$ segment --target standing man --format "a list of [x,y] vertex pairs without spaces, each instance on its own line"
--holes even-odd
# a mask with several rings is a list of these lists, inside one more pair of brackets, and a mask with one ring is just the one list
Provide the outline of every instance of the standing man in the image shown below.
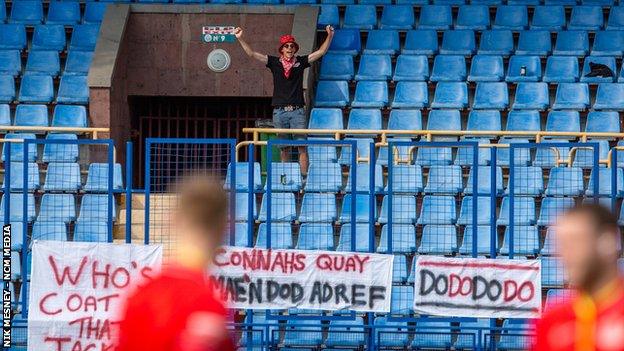
[[[274,90],[272,99],[274,127],[282,129],[306,129],[307,125],[303,89],[303,74],[305,69],[309,67],[311,63],[321,58],[327,51],[331,43],[334,33],[334,28],[329,25],[326,27],[327,37],[319,49],[306,56],[295,56],[300,47],[292,35],[284,35],[280,37],[280,44],[278,48],[279,57],[255,52],[243,38],[243,31],[240,27],[235,29],[235,35],[248,56],[264,63],[271,71],[273,75]],[[305,147],[298,147],[301,172],[307,175],[308,163],[308,155]],[[282,162],[287,162],[289,158],[288,149],[282,148],[280,154]],[[294,139],[305,139],[305,135],[295,134]]]
[[544,350],[624,351],[624,279],[618,271],[618,259],[621,253],[621,235],[616,218],[607,208],[592,204],[578,206],[564,214],[558,222],[556,229],[557,246],[571,286],[576,291],[570,300],[554,306],[536,324],[537,337],[533,350],[540,351]]

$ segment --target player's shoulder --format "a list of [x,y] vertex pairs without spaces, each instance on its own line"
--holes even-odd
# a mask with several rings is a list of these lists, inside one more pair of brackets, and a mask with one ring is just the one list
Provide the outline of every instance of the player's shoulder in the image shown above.
[[545,311],[543,313],[541,318],[537,324],[539,328],[540,324],[542,326],[548,326],[562,322],[565,322],[571,319],[574,319],[575,317],[573,306],[573,302],[570,300],[563,302],[552,305]]

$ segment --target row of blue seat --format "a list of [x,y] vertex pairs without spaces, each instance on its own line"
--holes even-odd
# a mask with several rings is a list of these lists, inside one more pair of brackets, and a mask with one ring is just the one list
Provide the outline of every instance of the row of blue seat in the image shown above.
[[545,110],[550,108],[565,110],[585,110],[591,108],[598,110],[624,110],[624,84],[616,83],[603,83],[599,84],[593,105],[590,104],[590,91],[587,83],[562,83],[558,84],[554,103],[550,103],[548,84],[544,82],[519,82],[515,92],[515,102],[510,103],[507,83],[501,82],[483,82],[477,83],[476,93],[471,106],[469,104],[468,85],[462,82],[437,82],[433,99],[430,103],[427,83],[421,82],[402,81],[397,83],[393,99],[390,103],[387,82],[383,81],[358,81],[353,99],[350,98],[348,81],[318,81],[316,96],[314,106],[319,107],[343,107],[350,106],[354,108],[403,108],[462,109],[466,108],[504,110],[510,108],[516,110]]
[[588,32],[579,30],[563,31],[557,32],[554,48],[552,44],[552,36],[550,32],[542,30],[530,30],[520,32],[518,40],[514,40],[513,31],[500,29],[480,31],[478,42],[476,36],[477,32],[470,30],[447,30],[443,32],[441,45],[438,40],[438,34],[435,30],[427,29],[408,30],[402,47],[398,31],[385,29],[371,30],[367,37],[366,46],[363,50],[360,30],[354,29],[342,29],[336,31],[330,47],[330,52],[352,55],[356,55],[361,52],[375,54],[383,54],[394,55],[400,52],[404,54],[432,56],[436,54],[469,56],[474,54],[510,56],[514,54],[544,56],[550,55],[583,57],[589,54],[596,56],[610,56],[621,57],[623,53],[624,39],[624,31],[618,30],[597,32],[591,46]]
[[8,19],[6,9],[5,0],[0,0],[0,23],[7,21],[11,23],[20,23],[29,25],[42,23],[67,25],[68,26],[75,25],[81,23],[101,23],[107,4],[104,2],[88,2],[85,6],[84,13],[81,12],[79,1],[59,2],[51,2],[47,3],[47,11],[44,17],[44,5],[41,0],[13,1],[11,5],[10,17]]
[[[49,50],[33,51],[29,53],[25,66],[23,69],[20,50],[0,50],[0,74],[18,76],[22,74],[22,69],[24,74],[36,74],[49,75],[55,77],[61,74],[61,60],[57,51]],[[62,72],[63,75],[87,75],[93,56],[93,52],[89,51],[78,51],[72,50],[68,52]]]
[[[44,194],[41,198],[38,213],[36,209],[36,200],[32,193],[27,195],[27,211],[25,217],[23,212],[24,196],[20,193],[10,193],[9,221],[14,222],[21,222],[26,221],[30,223],[36,220],[42,222],[48,222],[55,221],[65,223],[73,222],[77,220],[82,221],[108,221],[108,194],[86,194],[81,197],[80,211],[77,215],[76,202],[76,197],[72,194]],[[3,194],[0,206],[4,213],[6,206],[6,200],[7,194]],[[113,199],[113,210],[111,214],[112,219],[116,221],[116,206]]]
[[[96,242],[108,242],[108,232],[107,219],[102,216],[92,216],[92,214],[103,213],[107,213],[106,203],[102,201],[96,203],[88,197],[87,200],[83,200],[83,205],[80,216],[76,222],[73,231],[73,241]],[[42,240],[69,241],[69,231],[65,222],[60,221],[56,218],[44,217],[44,219],[38,220],[32,225],[31,240]],[[11,250],[21,251],[23,239],[23,222],[12,222],[11,235],[12,243]]]
[[58,91],[55,91],[53,77],[50,75],[44,75],[33,73],[29,73],[22,76],[20,82],[19,95],[16,95],[16,91],[14,78],[9,75],[0,75],[0,103],[11,103],[15,101],[22,103],[50,103],[54,101],[61,104],[79,104],[86,105],[89,100],[89,93],[86,75],[63,75],[60,80]]
[[[359,57],[359,66],[356,74],[352,55],[336,54],[327,54],[322,61],[319,78],[323,80],[361,80],[424,81],[436,82],[443,81],[497,82],[543,81],[549,83],[575,82],[594,83],[611,83],[615,81],[624,82],[624,70],[617,70],[615,57],[589,56],[584,58],[581,72],[577,57],[569,56],[549,56],[546,62],[545,71],[542,76],[542,65],[538,56],[524,56],[514,55],[510,57],[507,69],[505,69],[503,57],[494,55],[477,55],[472,57],[469,70],[464,56],[456,55],[436,55],[431,70],[428,57],[424,55],[411,55],[403,54],[398,56],[394,70],[391,57],[383,54],[364,54]],[[603,64],[610,68],[614,76],[587,76],[591,71],[591,64]]]
[[[356,4],[371,4],[379,6],[383,6],[395,4],[400,5],[412,5],[416,6],[435,5],[445,5],[457,7],[468,4],[473,5],[484,5],[494,7],[504,5],[520,5],[534,7],[543,5],[550,6],[558,6],[573,7],[578,5],[597,6],[609,7],[622,4],[617,0],[393,0],[320,0],[321,4],[343,5],[343,6]],[[286,1],[309,1],[316,4],[316,0],[283,0]]]
[[[66,31],[65,26],[57,24],[46,24],[44,25],[36,25],[30,46],[30,50],[49,50],[62,51],[66,49],[67,45]],[[73,26],[69,50],[84,51],[94,51],[99,31],[100,24],[93,24],[82,24]],[[21,24],[0,24],[0,49],[13,49],[22,50],[27,48],[28,44],[25,25]]]
[[[0,104],[0,126],[8,126],[12,125],[19,126],[42,126],[65,127],[87,127],[87,118],[85,106],[71,105],[64,105],[60,104],[54,106],[54,111],[51,117],[51,123],[48,114],[48,107],[45,105],[39,105],[35,104],[31,105],[21,104],[17,105],[13,118],[9,104]],[[73,137],[63,137],[62,134],[49,135],[50,138],[75,138]],[[8,138],[13,138],[14,136],[9,135]],[[20,133],[19,137],[24,137]]]

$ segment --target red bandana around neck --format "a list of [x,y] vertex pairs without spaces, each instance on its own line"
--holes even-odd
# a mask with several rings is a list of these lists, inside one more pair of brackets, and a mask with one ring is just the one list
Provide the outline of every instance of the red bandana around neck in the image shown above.
[[290,75],[292,67],[293,67],[296,62],[296,56],[294,56],[290,59],[288,59],[282,55],[279,60],[281,62],[284,69],[284,75],[286,79],[288,79]]

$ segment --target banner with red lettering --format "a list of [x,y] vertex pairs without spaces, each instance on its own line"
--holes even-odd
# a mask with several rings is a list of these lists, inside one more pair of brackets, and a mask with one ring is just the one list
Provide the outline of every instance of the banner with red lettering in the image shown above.
[[414,312],[422,314],[465,317],[503,318],[537,318],[541,310],[541,260],[476,259],[470,258],[453,258],[422,256],[415,263]]
[[347,310],[365,312],[390,312],[390,306],[392,282],[393,256],[380,254],[299,250],[278,250],[237,247],[223,247],[216,256],[211,281],[217,291],[229,303],[230,307],[245,309],[278,309],[295,308],[326,310]]
[[162,247],[158,245],[143,245],[49,241],[34,240],[32,248],[32,268],[29,299],[28,330],[28,351],[113,351],[116,343],[117,320],[116,316],[121,306],[123,296],[143,281],[151,278],[160,267],[162,258]]

